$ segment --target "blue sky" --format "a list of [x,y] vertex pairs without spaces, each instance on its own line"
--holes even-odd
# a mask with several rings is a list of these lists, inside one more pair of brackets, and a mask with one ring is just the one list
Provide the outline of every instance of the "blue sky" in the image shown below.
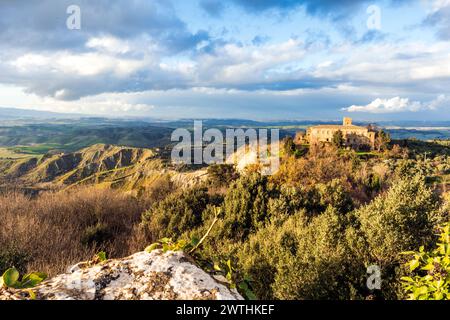
[[[450,0],[319,1],[315,0],[154,0],[108,1],[68,0],[16,1],[2,0],[0,4],[0,106],[43,110],[124,116],[142,116],[163,118],[330,119],[350,116],[363,120],[450,120]],[[80,7],[81,30],[69,30],[66,25],[67,9],[71,4]]]

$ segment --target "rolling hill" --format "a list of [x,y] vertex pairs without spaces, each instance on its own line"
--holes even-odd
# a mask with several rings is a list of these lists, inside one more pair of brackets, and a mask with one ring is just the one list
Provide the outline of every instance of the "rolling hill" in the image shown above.
[[19,185],[24,188],[53,189],[66,189],[81,185],[95,185],[105,188],[118,188],[130,192],[136,192],[141,191],[152,185],[154,181],[164,176],[169,177],[175,184],[184,185],[189,185],[202,180],[206,174],[205,170],[201,170],[189,172],[179,172],[165,163],[157,153],[151,149],[127,147],[101,144],[96,144],[75,152],[55,154],[47,154],[43,156],[20,159],[10,159],[0,161],[0,173],[3,185]]

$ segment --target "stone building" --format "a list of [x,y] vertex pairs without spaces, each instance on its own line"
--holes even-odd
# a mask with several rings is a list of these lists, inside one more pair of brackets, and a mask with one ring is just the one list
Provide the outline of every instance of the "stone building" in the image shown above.
[[358,126],[352,124],[352,118],[343,118],[343,125],[320,125],[309,127],[305,133],[298,133],[294,141],[297,144],[307,143],[312,144],[331,142],[333,141],[333,136],[337,131],[341,131],[344,139],[344,145],[356,149],[360,149],[369,148],[374,149],[375,143],[375,132],[366,127]]

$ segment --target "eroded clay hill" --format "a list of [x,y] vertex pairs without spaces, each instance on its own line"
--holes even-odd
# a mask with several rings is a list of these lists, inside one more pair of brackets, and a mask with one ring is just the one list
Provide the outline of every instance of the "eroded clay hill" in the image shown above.
[[101,144],[97,144],[76,152],[63,154],[45,155],[40,158],[31,158],[18,160],[3,165],[2,169],[5,182],[14,183],[29,187],[50,188],[68,188],[78,185],[86,185],[93,184],[103,187],[121,188],[126,191],[138,190],[144,188],[163,175],[169,175],[173,181],[188,184],[193,184],[203,176],[204,172],[179,173],[166,167],[153,149],[125,147]]

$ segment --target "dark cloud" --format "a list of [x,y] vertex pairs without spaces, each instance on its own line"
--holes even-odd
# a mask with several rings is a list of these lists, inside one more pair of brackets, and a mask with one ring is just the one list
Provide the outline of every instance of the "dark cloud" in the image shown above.
[[427,16],[425,20],[423,21],[423,25],[426,26],[433,27],[437,29],[436,34],[439,39],[444,40],[450,40],[450,5],[443,7],[434,12]]
[[256,36],[252,39],[252,44],[257,46],[265,43],[271,39],[268,36],[258,35]]
[[[315,0],[230,0],[235,4],[243,8],[248,12],[257,13],[263,12],[269,10],[276,10],[285,11],[295,9],[300,7],[304,7],[308,14],[319,16],[327,16],[337,20],[343,19],[353,12],[353,10],[363,3],[369,3],[369,0],[325,0],[321,1]],[[224,9],[223,1],[219,0],[201,0],[200,4],[205,11],[216,16],[221,14]]]
[[[0,1],[0,11],[2,16],[0,24],[0,42],[9,44],[9,46],[50,50],[57,48],[77,49],[81,47],[89,37],[107,34],[124,39],[132,38],[142,34],[146,34],[168,50],[183,50],[194,47],[200,42],[208,38],[206,31],[196,34],[189,33],[184,22],[177,17],[174,10],[169,2],[164,0],[133,0],[129,1],[115,0],[57,0],[27,1],[23,0],[11,1]],[[78,5],[81,10],[81,30],[68,30],[66,26],[68,15],[66,11],[69,5]]]
[[213,0],[200,0],[200,4],[201,8],[207,12],[210,15],[214,17],[219,17],[223,14],[222,13],[225,8],[223,1]]
[[387,38],[387,34],[382,32],[378,30],[370,30],[365,33],[356,41],[355,40],[355,44],[362,44],[378,42],[385,40]]

